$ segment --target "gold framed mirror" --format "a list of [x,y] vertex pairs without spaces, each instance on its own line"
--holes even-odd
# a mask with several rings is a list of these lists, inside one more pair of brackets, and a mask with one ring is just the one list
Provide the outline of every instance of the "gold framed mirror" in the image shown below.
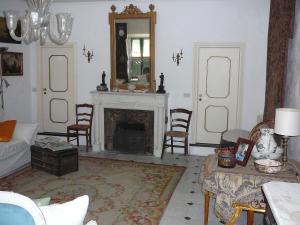
[[145,13],[135,6],[131,4],[125,7],[124,11],[120,13],[115,12],[116,8],[113,4],[111,7],[112,12],[109,13],[110,35],[111,59],[111,71],[110,90],[114,91],[123,90],[136,90],[154,92],[155,90],[155,77],[154,73],[155,67],[155,35],[156,13],[154,10],[154,5],[150,4],[149,7],[150,11]]

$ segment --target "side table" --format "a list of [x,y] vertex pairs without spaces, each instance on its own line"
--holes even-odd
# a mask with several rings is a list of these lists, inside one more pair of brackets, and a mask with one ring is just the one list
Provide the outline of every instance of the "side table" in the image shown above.
[[238,165],[234,168],[222,168],[217,166],[217,154],[208,156],[206,160],[203,162],[200,175],[200,182],[202,185],[202,190],[205,194],[204,224],[208,225],[208,209],[210,197],[214,197],[216,199],[215,206],[215,213],[220,219],[226,222],[235,221],[242,210],[249,210],[248,217],[248,225],[253,223],[253,217],[254,211],[259,212],[264,212],[263,208],[256,207],[256,205],[260,206],[260,203],[264,201],[264,197],[261,188],[263,184],[272,181],[282,181],[294,183],[298,182],[298,178],[297,176],[300,166],[299,162],[290,161],[285,169],[277,174],[266,174],[260,173],[254,168],[254,159],[249,159],[248,163],[246,167],[242,167]]
[[57,151],[53,151],[49,149],[40,147],[38,146],[32,145],[31,148],[31,167],[34,168],[40,169],[44,171],[48,172],[57,176],[61,176],[71,172],[79,170],[78,169],[78,152],[77,148],[73,148],[62,150]]

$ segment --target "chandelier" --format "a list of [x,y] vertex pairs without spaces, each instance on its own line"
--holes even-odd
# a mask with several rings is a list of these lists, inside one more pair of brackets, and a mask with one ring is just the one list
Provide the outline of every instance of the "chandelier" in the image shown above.
[[[25,16],[19,17],[15,11],[10,10],[5,12],[6,21],[9,31],[10,35],[14,40],[19,41],[23,41],[27,44],[39,40],[42,46],[45,42],[48,34],[51,41],[57,44],[64,44],[68,40],[71,33],[73,20],[70,13],[60,13],[56,14],[57,24],[57,34],[54,33],[50,25],[53,17],[49,12],[50,3],[54,0],[26,0],[27,4],[29,8],[26,12]],[[21,25],[21,36],[16,36],[15,31],[16,30],[18,21],[20,21]]]

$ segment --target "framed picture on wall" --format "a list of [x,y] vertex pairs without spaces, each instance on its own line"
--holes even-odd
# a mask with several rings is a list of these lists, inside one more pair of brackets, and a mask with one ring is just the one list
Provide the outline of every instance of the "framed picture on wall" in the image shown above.
[[23,74],[23,53],[13,52],[6,52],[2,53],[1,65],[2,67],[2,75],[5,76],[22,76]]
[[[9,33],[9,31],[6,25],[6,19],[4,17],[0,17],[0,42],[9,43],[14,43],[18,44],[22,43],[20,41],[16,41],[12,39]],[[21,29],[20,22],[19,21],[15,32],[15,33],[18,38],[21,34]]]

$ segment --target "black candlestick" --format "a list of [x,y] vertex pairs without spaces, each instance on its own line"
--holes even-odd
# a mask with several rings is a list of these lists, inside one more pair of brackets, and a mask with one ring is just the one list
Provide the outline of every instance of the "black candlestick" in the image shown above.
[[105,81],[105,77],[106,77],[105,71],[103,71],[102,76],[102,85],[106,85]]
[[102,83],[101,84],[97,86],[97,91],[108,91],[107,84],[105,82],[105,78],[106,76],[105,71],[103,71],[102,76]]
[[163,94],[167,92],[165,91],[163,83],[164,83],[164,75],[165,74],[161,73],[160,78],[160,84],[158,88],[157,93],[160,93]]

